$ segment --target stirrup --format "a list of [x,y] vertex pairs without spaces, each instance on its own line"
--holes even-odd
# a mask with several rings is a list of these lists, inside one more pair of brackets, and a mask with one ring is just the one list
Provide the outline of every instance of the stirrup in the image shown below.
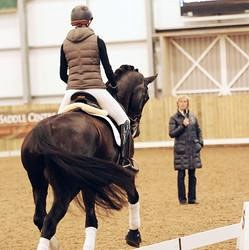
[[133,164],[133,160],[125,159],[124,162],[126,163],[121,164],[122,166],[123,167],[129,170],[136,172],[136,173],[139,172],[139,168]]

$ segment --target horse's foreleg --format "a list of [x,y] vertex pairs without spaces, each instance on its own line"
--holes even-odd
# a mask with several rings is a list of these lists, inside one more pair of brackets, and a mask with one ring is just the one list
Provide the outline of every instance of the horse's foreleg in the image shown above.
[[139,195],[136,189],[135,182],[136,181],[133,181],[134,187],[134,193],[133,191],[131,195],[130,191],[128,194],[129,208],[129,230],[127,235],[126,236],[126,240],[127,244],[128,244],[135,247],[139,247],[139,246],[141,242],[141,235],[139,231],[140,223],[141,225],[140,218],[140,210],[139,199]]
[[96,236],[98,225],[98,223],[95,212],[95,194],[93,193],[89,190],[84,190],[84,193],[82,190],[82,195],[85,207],[86,214],[85,227],[85,239],[83,247],[83,250],[94,250],[95,246]]
[[138,201],[137,203],[133,204],[129,203],[129,229],[131,230],[135,230],[139,228],[141,224],[140,219],[140,205]]

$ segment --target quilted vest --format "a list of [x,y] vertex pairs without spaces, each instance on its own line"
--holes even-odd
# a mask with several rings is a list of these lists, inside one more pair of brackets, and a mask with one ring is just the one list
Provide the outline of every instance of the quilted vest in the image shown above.
[[98,88],[105,88],[105,83],[104,85],[101,75],[100,66],[99,49],[98,51],[97,37],[91,29],[86,27],[81,28],[77,28],[70,31],[67,36],[63,43],[63,49],[68,63],[69,71],[69,76],[68,80],[67,89],[78,89],[80,90]]

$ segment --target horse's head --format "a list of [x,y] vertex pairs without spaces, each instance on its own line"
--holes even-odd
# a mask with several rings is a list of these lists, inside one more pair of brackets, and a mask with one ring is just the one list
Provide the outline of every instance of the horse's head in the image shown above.
[[117,82],[118,88],[118,99],[125,109],[125,110],[131,121],[131,126],[133,137],[137,137],[140,133],[139,126],[143,108],[146,103],[149,99],[148,90],[148,85],[156,79],[157,75],[145,78],[140,72],[132,66],[128,65],[123,65],[115,71],[115,77]]

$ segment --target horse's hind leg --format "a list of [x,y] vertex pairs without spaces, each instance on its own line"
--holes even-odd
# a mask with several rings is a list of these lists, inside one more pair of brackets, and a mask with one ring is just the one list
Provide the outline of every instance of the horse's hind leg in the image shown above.
[[82,190],[82,195],[85,207],[86,214],[85,227],[85,239],[83,247],[83,250],[92,250],[95,248],[96,232],[97,234],[98,223],[95,212],[95,194],[89,190],[84,190],[83,192]]
[[46,201],[48,186],[48,181],[45,179],[44,172],[43,160],[42,157],[38,157],[28,153],[29,152],[25,151],[22,154],[22,162],[28,174],[29,179],[32,186],[33,196],[34,201],[35,205],[35,211],[33,219],[34,223],[38,228],[41,231],[43,224],[44,219],[47,213],[46,212]]
[[43,224],[45,216],[47,215],[46,210],[46,200],[48,187],[48,183],[43,176],[41,177],[40,178],[40,182],[33,184],[32,185],[34,202],[35,204],[35,211],[33,219],[34,223],[38,228],[41,231]]
[[128,244],[135,247],[139,247],[139,246],[141,242],[141,235],[139,231],[140,223],[140,210],[139,199],[139,195],[136,188],[135,184],[135,180],[133,177],[133,192],[127,192],[129,205],[129,230],[125,238],[127,243]]
[[[63,218],[67,211],[70,203],[75,196],[78,192],[79,191],[76,187],[70,186],[69,187],[66,183],[62,183],[54,185],[54,183],[51,183],[54,193],[54,200],[51,208],[49,212],[45,218],[41,232],[41,237],[38,245],[37,250],[49,250],[49,242],[51,238],[55,235],[57,225],[62,218]],[[63,188],[67,186],[67,189]]]

